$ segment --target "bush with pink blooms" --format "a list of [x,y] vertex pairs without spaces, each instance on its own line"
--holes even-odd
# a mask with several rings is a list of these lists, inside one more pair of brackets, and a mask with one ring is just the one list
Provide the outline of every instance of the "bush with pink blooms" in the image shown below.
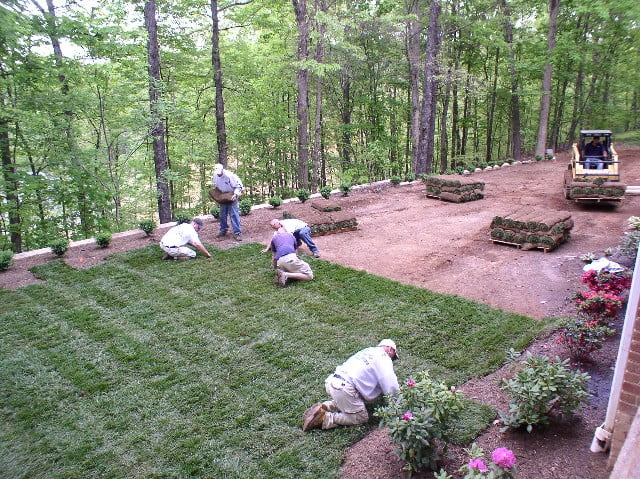
[[[516,475],[516,458],[512,451],[506,448],[501,447],[494,450],[491,457],[492,461],[487,463],[484,459],[484,451],[473,442],[471,448],[464,450],[470,455],[471,459],[468,463],[460,468],[459,472],[465,474],[463,479],[514,479]],[[435,479],[452,479],[454,478],[441,468],[440,473],[434,474]]]
[[608,336],[615,334],[615,330],[601,324],[597,320],[577,319],[566,320],[560,329],[560,334],[558,337],[557,342],[565,347],[573,360],[582,362],[590,360],[592,353],[602,348],[603,344]]
[[604,293],[609,293],[619,295],[625,290],[630,288],[632,279],[631,270],[625,269],[624,270],[615,272],[590,270],[583,273],[580,279],[580,281],[588,286],[591,291],[596,291]]
[[592,290],[587,292],[579,292],[575,294],[574,299],[578,312],[582,315],[584,315],[596,320],[601,323],[607,324],[615,318],[623,305],[623,299],[619,296],[615,294]]

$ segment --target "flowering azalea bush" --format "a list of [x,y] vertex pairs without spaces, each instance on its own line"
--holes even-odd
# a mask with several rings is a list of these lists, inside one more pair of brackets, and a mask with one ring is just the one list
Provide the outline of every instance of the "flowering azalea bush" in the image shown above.
[[630,288],[632,277],[630,270],[625,270],[617,272],[601,271],[590,270],[583,273],[580,279],[580,281],[588,286],[590,290],[604,293],[608,293],[618,295],[623,291]]
[[560,330],[560,335],[557,341],[567,349],[571,358],[577,361],[584,361],[590,358],[591,353],[601,348],[607,337],[613,335],[616,331],[601,324],[595,320],[575,319],[573,320],[567,320]]
[[[503,447],[495,449],[492,454],[492,462],[487,465],[483,459],[484,451],[473,442],[471,449],[464,449],[472,459],[468,463],[460,468],[458,472],[465,473],[463,479],[511,479],[515,478],[516,472],[515,464],[516,458],[512,451]],[[453,476],[448,475],[442,468],[439,473],[434,475],[435,479],[453,479]]]
[[388,405],[376,409],[374,415],[381,418],[380,427],[388,426],[390,437],[397,447],[396,452],[406,463],[406,468],[412,473],[424,468],[435,469],[445,444],[450,423],[463,408],[461,393],[446,385],[432,380],[427,372],[421,372],[413,379],[408,379],[395,396],[388,396]]
[[602,323],[606,323],[615,318],[617,314],[623,306],[623,299],[619,296],[615,294],[596,291],[590,291],[586,292],[579,292],[575,294],[574,299],[578,312]]
[[544,355],[536,356],[529,353],[512,379],[504,379],[501,388],[507,391],[511,399],[509,406],[509,412],[505,414],[500,413],[501,419],[504,425],[504,429],[526,427],[527,432],[531,432],[534,425],[546,425],[552,415],[571,417],[577,408],[588,399],[588,374],[570,370],[568,365],[569,359],[562,361],[558,358],[550,358]]

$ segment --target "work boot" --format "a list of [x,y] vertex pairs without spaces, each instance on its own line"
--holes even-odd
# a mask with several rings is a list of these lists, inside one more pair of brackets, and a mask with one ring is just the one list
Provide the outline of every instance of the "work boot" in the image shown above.
[[326,411],[323,407],[323,403],[318,403],[313,406],[309,412],[307,417],[304,421],[302,429],[303,432],[307,432],[314,429],[321,428],[322,426]]
[[238,241],[242,241],[242,235],[240,234],[235,234],[234,237],[235,240]]
[[320,258],[320,253],[317,251],[313,253],[314,258]]
[[216,236],[216,238],[220,238],[225,237],[227,233],[226,234],[226,230],[225,232],[220,231]]
[[286,287],[287,278],[287,273],[279,269],[277,269],[276,272],[277,284],[282,287]]
[[165,253],[162,258],[164,260],[172,260],[175,258],[167,253]]

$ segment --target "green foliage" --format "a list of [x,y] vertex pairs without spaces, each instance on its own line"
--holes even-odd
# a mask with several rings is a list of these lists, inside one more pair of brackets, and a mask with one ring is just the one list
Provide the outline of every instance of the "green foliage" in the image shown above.
[[281,198],[278,196],[273,196],[269,198],[269,204],[274,208],[276,208],[282,205],[282,198]]
[[501,388],[507,391],[511,399],[508,414],[501,414],[502,420],[505,425],[504,429],[526,427],[527,432],[531,432],[534,426],[548,424],[552,415],[571,417],[577,408],[589,398],[588,387],[589,374],[571,371],[568,365],[569,359],[562,361],[558,358],[551,359],[546,356],[537,356],[528,354],[526,359],[522,364],[518,365],[518,369],[513,378],[503,380]]
[[245,216],[251,213],[252,207],[252,202],[250,198],[248,197],[243,197],[239,202],[238,206],[240,215]]
[[352,187],[351,183],[347,182],[342,182],[340,185],[340,189],[343,195],[344,196],[348,196],[349,193]]
[[13,252],[8,250],[0,250],[0,271],[4,271],[8,269],[11,265],[13,260]]
[[592,353],[600,349],[607,338],[615,333],[615,330],[601,324],[598,321],[581,318],[576,319],[567,319],[564,323],[560,330],[560,335],[558,338],[558,343],[562,344],[567,350],[572,359],[578,361],[586,361],[590,359]]
[[148,237],[156,228],[156,222],[153,220],[143,220],[139,222],[139,227]]
[[96,235],[95,238],[96,243],[99,247],[104,248],[108,247],[111,244],[112,240],[112,234],[109,232],[103,232]]
[[52,253],[58,256],[62,256],[68,250],[69,246],[69,241],[65,238],[58,238],[49,242],[49,247]]
[[210,209],[210,213],[214,218],[218,219],[220,216],[220,207],[217,205],[213,205]]
[[537,161],[541,161],[543,159],[543,155],[539,154],[536,154],[535,156],[535,160]]
[[188,223],[192,221],[193,217],[193,215],[187,211],[183,210],[179,210],[181,211],[177,211],[174,215],[174,221],[178,224]]
[[445,384],[432,380],[427,371],[416,374],[416,380],[410,379],[401,387],[397,396],[388,397],[389,405],[377,409],[375,415],[381,418],[380,427],[387,426],[392,440],[397,446],[397,451],[402,460],[406,461],[409,471],[415,472],[423,468],[435,469],[440,456],[441,446],[439,440],[448,440],[447,433],[453,420],[463,408],[462,397],[455,389],[449,387]]
[[401,181],[401,179],[399,176],[395,175],[393,175],[390,179],[391,184],[395,186],[399,185]]
[[310,195],[310,194],[309,190],[305,189],[299,189],[296,194],[297,198],[303,203],[307,201],[309,199]]
[[404,178],[406,182],[411,182],[415,181],[416,178],[414,173],[410,171],[406,173]]
[[[58,260],[35,267],[32,272],[47,282],[15,290],[0,290],[0,321],[10,334],[0,335],[0,388],[3,393],[3,443],[16,445],[10,454],[0,455],[0,468],[6,477],[93,477],[97,475],[114,478],[191,476],[236,479],[274,477],[285,479],[338,477],[346,448],[367,434],[371,426],[338,428],[328,433],[301,434],[300,416],[310,403],[324,399],[323,379],[350,354],[391,335],[403,353],[395,369],[404,378],[428,367],[434,379],[458,385],[471,377],[485,375],[501,365],[508,347],[523,348],[547,323],[499,310],[455,296],[442,295],[323,261],[314,263],[315,281],[294,283],[288,288],[274,287],[271,263],[259,244],[244,244],[226,250],[209,247],[216,260],[162,261],[157,245],[115,256],[89,269],[77,270]],[[138,474],[132,472],[130,461],[113,460],[124,455],[136,458]],[[332,348],[326,349],[327,333],[332,336]],[[32,440],[37,428],[43,440]],[[104,440],[116,434],[118,440]]]
[[326,199],[329,199],[331,194],[332,188],[328,186],[323,186],[319,191],[322,197]]

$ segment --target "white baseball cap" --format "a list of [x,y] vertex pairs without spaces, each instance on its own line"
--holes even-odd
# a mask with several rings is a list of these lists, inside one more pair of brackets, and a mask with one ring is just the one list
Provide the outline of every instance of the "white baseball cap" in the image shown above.
[[395,360],[399,359],[399,358],[396,351],[397,351],[396,344],[393,340],[389,339],[383,339],[378,345],[379,347],[386,346],[393,348],[394,352],[394,356],[390,359]]
[[222,164],[219,163],[214,166],[214,173],[219,175],[223,171],[224,167]]

